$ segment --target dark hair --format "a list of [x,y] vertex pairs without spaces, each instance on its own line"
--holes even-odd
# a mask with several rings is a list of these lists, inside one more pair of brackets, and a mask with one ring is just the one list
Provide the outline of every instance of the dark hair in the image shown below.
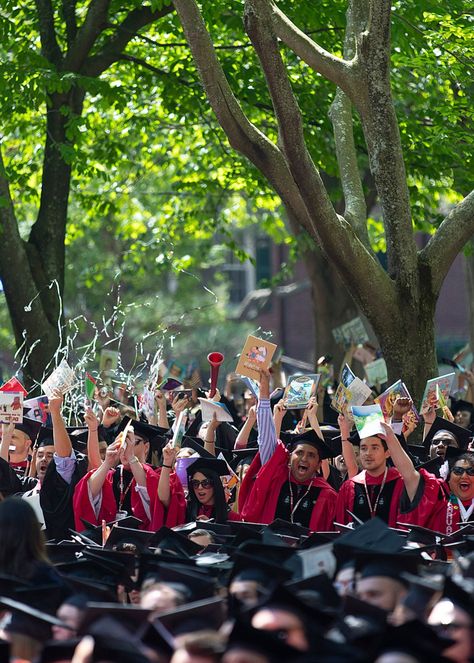
[[45,546],[45,539],[34,511],[27,501],[18,497],[9,497],[0,503],[0,573],[27,579],[33,575],[37,566],[38,562],[49,563]]
[[[188,477],[191,482],[194,475],[198,472],[202,473],[205,477],[209,479],[214,489],[214,497],[213,516],[216,523],[226,523],[228,519],[228,510],[223,486],[219,475],[214,471],[208,468],[201,468]],[[190,483],[188,496],[187,511],[187,521],[193,521],[197,518],[201,504],[197,498],[195,492]]]
[[456,458],[452,459],[449,463],[449,466],[450,472],[456,464],[460,461],[465,461],[469,462],[473,467],[474,465],[474,453],[470,452],[466,452]]
[[[384,450],[384,451],[388,451],[388,447],[385,439],[383,438],[379,435],[372,435],[369,437],[373,437],[379,440],[381,443]],[[364,439],[368,439],[366,438],[364,438],[360,440],[360,443],[362,443]]]

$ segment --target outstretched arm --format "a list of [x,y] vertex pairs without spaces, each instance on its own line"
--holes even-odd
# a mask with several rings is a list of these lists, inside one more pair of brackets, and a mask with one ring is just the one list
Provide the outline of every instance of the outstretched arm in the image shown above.
[[55,452],[60,458],[67,458],[71,456],[72,446],[61,411],[63,400],[63,395],[59,390],[55,389],[53,392],[53,397],[49,399],[49,410],[51,415],[53,431],[53,437]]
[[352,444],[349,440],[351,425],[347,418],[341,414],[338,417],[338,423],[341,434],[342,446],[342,453],[347,470],[349,479],[355,476],[358,474],[359,470],[355,453]]
[[256,406],[251,406],[249,410],[247,418],[245,422],[239,432],[234,445],[234,449],[242,449],[247,447],[249,437],[252,429],[256,421]]
[[393,462],[395,466],[402,476],[407,494],[411,502],[415,498],[420,480],[420,473],[415,469],[411,460],[401,445],[394,432],[388,424],[382,422],[385,434],[386,443]]
[[162,466],[159,479],[158,488],[158,497],[164,508],[168,508],[171,499],[170,482],[170,476],[174,466],[177,452],[171,441],[163,448],[162,457]]
[[257,408],[258,444],[262,466],[271,458],[276,448],[277,442],[275,427],[271,411],[269,394],[270,390],[269,384],[270,380],[270,372],[266,369],[260,370],[260,383],[259,400]]

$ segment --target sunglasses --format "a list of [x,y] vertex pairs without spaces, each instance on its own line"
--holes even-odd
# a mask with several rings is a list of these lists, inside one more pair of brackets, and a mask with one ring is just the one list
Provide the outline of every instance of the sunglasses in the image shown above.
[[452,473],[458,476],[462,476],[465,472],[468,476],[474,476],[474,467],[465,468],[461,467],[455,467],[452,469]]
[[190,483],[191,483],[191,487],[196,490],[202,487],[203,489],[207,489],[212,487],[213,485],[211,480],[209,479],[205,479],[201,481],[193,479]]

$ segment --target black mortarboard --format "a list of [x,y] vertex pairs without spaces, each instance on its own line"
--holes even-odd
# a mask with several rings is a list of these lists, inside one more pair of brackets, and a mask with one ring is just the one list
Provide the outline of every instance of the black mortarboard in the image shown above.
[[228,638],[226,647],[226,651],[240,650],[248,652],[254,652],[262,654],[269,663],[285,663],[299,658],[301,652],[288,645],[274,634],[270,631],[253,628],[250,624],[238,618],[234,623]]
[[153,622],[149,622],[143,625],[143,626],[137,634],[140,641],[148,648],[171,659],[175,648],[173,637],[161,623],[157,618]]
[[369,520],[362,525],[349,532],[342,535],[334,542],[334,549],[336,553],[347,551],[351,553],[359,551],[363,553],[369,551],[384,553],[392,553],[400,551],[404,544],[404,540],[400,535],[392,531],[381,518],[376,517]]
[[154,426],[138,420],[131,420],[128,416],[124,416],[117,429],[117,435],[124,430],[130,421],[133,428],[137,435],[142,437],[149,442],[151,452],[154,451],[160,453],[162,449],[170,439],[165,434],[169,432],[167,429],[156,426]]
[[417,471],[418,470],[422,469],[431,474],[433,474],[438,477],[440,476],[439,472],[441,467],[445,461],[442,457],[436,455],[436,457],[428,460],[416,466]]
[[[125,627],[130,633],[134,633],[137,629],[147,621],[150,611],[133,605],[126,605],[115,603],[89,602],[82,617],[78,632],[81,634],[89,633],[93,624],[98,619],[106,615]],[[114,634],[110,633],[111,637]]]
[[435,434],[443,430],[447,431],[453,435],[457,440],[460,448],[466,450],[472,433],[469,430],[461,427],[447,420],[440,417],[436,417],[430,429],[423,442],[423,446],[428,450]]
[[79,637],[72,639],[57,641],[53,640],[46,642],[37,660],[36,658],[36,663],[65,663],[63,662],[72,660],[76,648],[80,641]]
[[187,473],[190,478],[195,472],[200,472],[204,469],[211,470],[220,476],[224,476],[229,474],[229,469],[225,461],[215,458],[201,458],[197,458],[194,463],[187,467]]
[[447,598],[454,604],[464,610],[468,615],[472,616],[474,613],[474,580],[467,578],[463,578],[463,586],[448,577],[447,577],[444,584],[443,598]]
[[319,454],[320,460],[332,457],[332,451],[325,441],[320,438],[313,429],[311,429],[298,434],[284,433],[280,433],[280,438],[290,451],[299,444],[307,444],[316,448]]
[[48,638],[49,630],[52,625],[56,625],[67,629],[70,627],[64,623],[53,615],[29,604],[31,597],[30,595],[26,595],[24,600],[29,602],[19,601],[8,597],[0,596],[0,605],[10,611],[14,614],[14,618],[8,625],[7,629],[13,632],[26,633],[32,638],[44,641]]
[[[24,417],[23,422],[15,424],[15,429],[19,430],[26,434],[33,443],[35,442],[36,438],[41,427],[41,423],[37,421],[29,419]],[[25,408],[24,411],[25,414]]]
[[333,614],[324,613],[320,605],[309,604],[296,595],[294,591],[287,586],[277,585],[273,590],[269,596],[264,599],[258,607],[257,610],[261,607],[272,607],[276,608],[280,607],[288,611],[293,612],[304,619],[305,623],[311,625],[311,631],[321,635],[332,623],[334,618]]
[[67,427],[66,430],[72,445],[73,449],[79,453],[87,453],[87,441],[89,432],[87,427]]
[[270,560],[241,551],[237,551],[233,556],[234,564],[229,577],[229,583],[235,580],[252,580],[267,588],[277,582],[283,582],[289,580],[293,575],[291,571],[280,564],[274,563]]
[[424,463],[427,458],[427,450],[423,445],[419,444],[415,445],[407,444],[407,448],[410,454],[414,457],[419,459],[420,463]]
[[187,436],[184,436],[182,443],[181,448],[190,448],[194,451],[199,454],[200,457],[209,458],[214,458],[216,457],[204,448],[204,442],[199,438]]
[[397,653],[406,653],[418,661],[430,661],[430,663],[446,663],[453,659],[442,656],[442,652],[448,647],[454,643],[454,641],[443,637],[437,634],[435,630],[420,620],[412,620],[397,626],[387,626],[382,638],[382,641],[378,649],[379,655],[390,652]]
[[52,428],[41,426],[38,432],[35,443],[35,447],[37,448],[41,446],[48,446],[54,444],[53,433]]
[[181,556],[190,557],[198,554],[202,549],[202,547],[195,543],[184,535],[167,527],[161,527],[153,536],[153,544],[155,547],[168,552],[176,553]]
[[55,567],[59,573],[68,577],[73,576],[91,582],[98,582],[114,590],[116,586],[124,579],[125,573],[123,565],[115,563],[102,561],[103,560],[81,558],[74,562],[63,564],[59,564]]
[[95,582],[69,575],[67,576],[63,576],[67,585],[74,594],[79,594],[85,596],[88,601],[111,602],[118,600],[115,588],[100,583],[96,581]]
[[310,529],[296,523],[292,523],[278,518],[269,524],[267,529],[277,534],[289,536],[297,538],[304,536],[308,537],[311,533]]
[[441,533],[428,528],[417,525],[398,523],[396,523],[409,529],[407,540],[407,543],[418,543],[427,546],[436,545],[444,535]]
[[160,614],[159,621],[164,625],[167,630],[175,636],[182,634],[189,633],[205,629],[218,630],[222,625],[226,617],[225,610],[225,603],[222,598],[215,597],[206,599],[182,605],[170,611]]
[[124,527],[117,525],[115,525],[110,528],[110,533],[105,544],[105,548],[112,549],[120,546],[126,543],[135,545],[138,552],[146,550],[154,535],[153,532]]
[[424,561],[418,550],[410,550],[406,551],[389,553],[382,553],[378,551],[359,551],[355,553],[356,571],[360,570],[360,579],[379,576],[388,577],[398,581],[405,585],[408,582],[404,579],[403,572],[416,574],[418,570],[418,566]]
[[233,470],[236,472],[239,465],[250,465],[253,460],[259,451],[258,447],[253,448],[247,448],[236,450],[234,448],[233,452],[234,456],[230,464]]
[[473,403],[467,401],[462,399],[451,399],[451,405],[450,409],[453,415],[460,411],[466,411],[470,413],[472,420],[472,415],[474,411],[474,407]]
[[60,563],[66,563],[75,561],[77,559],[76,554],[82,552],[84,548],[84,544],[66,541],[64,541],[57,543],[46,543],[46,551],[49,559],[53,564]]
[[160,557],[156,556],[151,560],[151,556],[141,557],[140,573],[139,577],[142,581],[151,577],[156,582],[183,587],[179,589],[183,594],[188,602],[200,600],[213,596],[216,588],[214,580],[205,572],[201,568],[188,566],[179,563],[179,560],[175,563],[166,562],[160,561]]
[[334,609],[339,607],[341,602],[340,597],[326,573],[310,576],[302,579],[289,581],[284,584],[290,591],[301,597],[304,601],[306,592],[310,592],[314,594],[319,606],[323,609],[328,608]]

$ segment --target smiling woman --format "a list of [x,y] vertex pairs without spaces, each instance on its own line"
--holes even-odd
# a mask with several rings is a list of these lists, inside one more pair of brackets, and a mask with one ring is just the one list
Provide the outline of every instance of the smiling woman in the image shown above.
[[240,516],[233,511],[229,511],[221,478],[229,473],[226,462],[215,458],[199,458],[187,469],[189,490],[186,521],[213,519],[216,523],[225,523],[228,519],[241,520]]
[[458,530],[462,524],[473,519],[474,509],[474,453],[464,453],[455,460],[447,477],[447,481],[443,485],[443,492],[441,496],[431,522],[429,526],[433,529],[450,535]]

